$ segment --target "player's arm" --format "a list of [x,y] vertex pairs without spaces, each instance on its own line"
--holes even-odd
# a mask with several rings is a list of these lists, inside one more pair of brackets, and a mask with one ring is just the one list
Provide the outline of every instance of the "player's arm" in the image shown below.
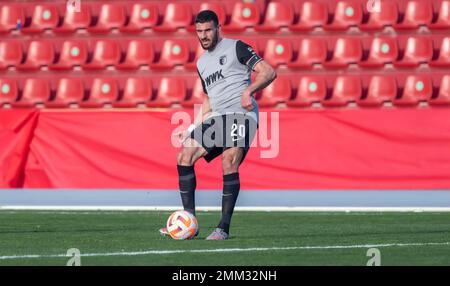
[[245,65],[253,71],[257,73],[257,75],[253,83],[250,84],[244,91],[242,95],[242,106],[250,111],[254,108],[252,104],[251,96],[255,93],[261,90],[267,86],[275,79],[277,75],[274,69],[258,55],[253,51],[252,47],[246,44],[239,40],[236,44],[236,52],[238,59],[240,63]]
[[251,96],[255,93],[263,89],[269,85],[272,81],[276,79],[277,75],[275,70],[266,62],[263,59],[254,66],[254,70],[257,74],[254,81],[247,87],[244,91],[242,95],[242,106],[250,111],[254,108],[252,103]]
[[[196,125],[198,125],[205,120],[208,114],[212,111],[211,108],[208,96],[205,96],[203,101],[201,109],[201,113],[195,118],[194,123]],[[206,87],[205,83],[200,73],[197,68],[197,72],[202,84],[203,91],[206,95],[208,93]]]
[[174,133],[174,136],[178,137],[181,142],[184,142],[191,132],[205,120],[209,112],[211,112],[210,104],[209,102],[209,98],[206,96],[203,101],[202,106],[200,111],[201,111],[196,117],[194,120],[194,123],[190,125],[187,129],[181,130],[178,132]]
[[[210,105],[209,98],[210,97],[206,96],[205,95],[200,112],[194,119],[194,123],[190,125],[188,129],[180,131],[173,135],[179,137],[180,141],[184,142],[191,132],[193,130],[205,120],[208,115],[212,110]],[[207,94],[207,92],[205,84],[198,71],[197,69],[202,84],[204,93]]]
[[198,125],[205,120],[209,113],[212,111],[210,105],[209,98],[206,96],[203,101],[201,109],[201,113],[198,114],[196,119],[194,120],[194,124],[197,125]]

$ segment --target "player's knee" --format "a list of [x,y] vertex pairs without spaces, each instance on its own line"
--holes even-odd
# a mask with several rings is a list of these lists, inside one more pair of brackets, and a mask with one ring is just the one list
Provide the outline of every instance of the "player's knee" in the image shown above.
[[228,156],[224,155],[222,158],[222,170],[224,175],[234,173],[238,171],[239,164],[234,160],[234,156]]
[[178,165],[189,166],[193,165],[193,154],[185,149],[184,149],[178,153],[177,156],[177,163]]
[[183,155],[181,151],[177,153],[177,164],[180,165],[181,165],[181,164],[183,160]]

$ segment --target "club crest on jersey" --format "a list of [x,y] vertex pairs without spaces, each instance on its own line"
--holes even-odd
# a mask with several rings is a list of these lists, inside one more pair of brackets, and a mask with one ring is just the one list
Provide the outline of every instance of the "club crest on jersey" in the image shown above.
[[227,59],[226,55],[224,55],[220,57],[219,60],[220,65],[222,65],[226,64],[227,60]]

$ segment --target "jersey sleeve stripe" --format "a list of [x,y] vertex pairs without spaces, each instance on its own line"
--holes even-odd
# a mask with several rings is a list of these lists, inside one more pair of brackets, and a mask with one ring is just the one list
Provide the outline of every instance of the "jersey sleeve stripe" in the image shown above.
[[248,61],[246,65],[253,70],[255,65],[263,59],[256,54],[252,56]]

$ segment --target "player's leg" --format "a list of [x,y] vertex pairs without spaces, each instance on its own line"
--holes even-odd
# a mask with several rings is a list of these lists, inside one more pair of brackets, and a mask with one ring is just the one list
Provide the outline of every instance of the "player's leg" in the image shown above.
[[[196,161],[204,156],[208,153],[205,149],[194,142],[195,139],[187,138],[181,150],[177,155],[177,169],[179,177],[179,189],[182,202],[184,210],[185,210],[195,215],[195,199],[196,179],[194,167]],[[168,230],[164,227],[159,230],[160,234],[164,236],[168,235]],[[198,232],[195,234],[198,235]]]
[[212,240],[216,240],[227,239],[229,235],[229,230],[232,216],[239,193],[240,189],[240,182],[238,168],[244,156],[244,148],[240,147],[232,147],[224,150],[222,158],[223,183],[222,206],[222,217],[216,229],[207,239]]
[[236,113],[231,115],[229,114],[224,115],[225,123],[223,127],[223,138],[225,147],[223,151],[222,158],[223,184],[222,209],[222,216],[217,228],[213,232],[207,239],[212,240],[220,240],[228,238],[231,219],[239,193],[240,188],[239,167],[242,163],[248,152],[257,130],[258,126],[256,120],[251,116]]
[[195,145],[194,139],[188,138],[185,143],[181,151],[177,155],[177,167],[179,178],[179,188],[182,202],[184,210],[188,211],[195,215],[195,199],[196,179],[194,166],[196,161],[201,158],[205,156],[207,152],[204,148],[200,146],[196,147],[190,147]]

